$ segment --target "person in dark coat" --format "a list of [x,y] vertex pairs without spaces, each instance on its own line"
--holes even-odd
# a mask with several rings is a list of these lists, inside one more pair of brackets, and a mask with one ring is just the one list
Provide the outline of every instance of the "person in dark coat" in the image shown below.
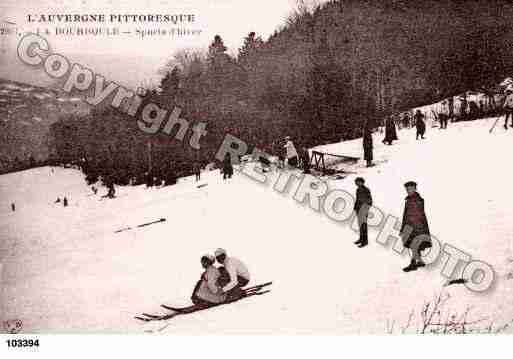
[[199,162],[195,161],[193,164],[193,172],[195,175],[195,181],[200,181],[201,173],[201,166]]
[[229,179],[232,177],[233,173],[233,166],[231,161],[231,157],[229,153],[227,153],[223,161],[223,180]]
[[451,96],[448,100],[448,113],[449,119],[452,123],[454,120],[454,98],[452,97]]
[[409,128],[411,127],[410,122],[410,117],[408,113],[407,112],[403,114],[402,120],[403,128]]
[[356,194],[356,198],[354,208],[358,220],[359,232],[359,239],[355,242],[360,248],[364,247],[368,245],[368,234],[367,221],[369,209],[372,205],[372,198],[370,190],[365,186],[365,180],[360,177],[355,178],[355,183],[357,187]]
[[302,150],[301,155],[301,159],[302,163],[303,171],[305,174],[309,174],[310,172],[310,159],[309,150],[305,147],[303,147]]
[[461,98],[460,96],[460,101],[459,120],[462,121],[466,121],[467,119],[467,112],[468,104],[467,99],[465,93]]
[[504,127],[507,131],[508,125],[508,117],[511,118],[511,127],[513,127],[513,88],[509,88],[505,90],[506,96],[504,100],[503,108],[505,113],[505,120]]
[[14,213],[16,209],[15,207],[15,203],[11,203],[11,208]]
[[385,120],[385,137],[383,141],[383,143],[385,143],[389,145],[391,145],[394,140],[398,140],[394,119],[390,117]]
[[364,158],[367,163],[367,167],[371,167],[372,166],[373,156],[373,142],[372,133],[368,125],[364,127],[363,140]]
[[412,258],[410,264],[406,267],[402,271],[409,272],[425,265],[421,258],[421,252],[426,249],[432,246],[430,235],[429,227],[424,207],[424,201],[417,191],[417,183],[410,181],[404,184],[408,194],[405,200],[405,204],[401,229],[400,232],[403,243],[405,248],[409,248],[412,252]]
[[424,115],[421,111],[417,109],[414,118],[417,132],[416,133],[416,138],[418,141],[419,137],[420,136],[423,140],[426,129],[426,126],[424,120]]
[[438,114],[438,118],[440,123],[440,129],[447,129],[447,127],[449,116],[449,111],[446,100],[442,101],[442,102],[440,110]]
[[67,197],[64,197],[63,202],[63,206],[66,207],[68,206],[68,201]]

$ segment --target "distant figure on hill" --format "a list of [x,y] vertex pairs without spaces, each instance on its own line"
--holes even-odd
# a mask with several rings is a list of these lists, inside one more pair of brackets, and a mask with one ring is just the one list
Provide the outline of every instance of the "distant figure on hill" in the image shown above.
[[16,209],[15,207],[15,203],[11,203],[11,208],[14,213]]
[[66,207],[68,206],[68,201],[67,197],[64,197],[63,202],[63,206]]
[[383,141],[383,143],[390,145],[392,145],[393,140],[398,140],[394,119],[391,115],[389,118],[385,119],[385,137]]
[[441,108],[438,114],[438,116],[440,124],[440,129],[447,129],[447,127],[449,116],[449,111],[448,107],[447,102],[448,101],[444,100],[441,105]]
[[467,112],[468,104],[467,100],[466,95],[463,95],[460,99],[459,121],[466,121],[467,119]]
[[479,118],[479,108],[475,101],[470,101],[469,104],[469,112],[468,119],[471,120],[475,120]]
[[415,113],[414,117],[416,129],[416,138],[418,141],[419,137],[420,136],[423,140],[426,129],[426,126],[424,120],[423,120],[425,116],[424,115],[418,108]]
[[298,165],[298,154],[294,145],[290,138],[290,136],[285,137],[286,143],[284,147],[286,150],[287,164],[292,167],[297,167]]
[[505,118],[504,127],[507,131],[508,125],[507,127],[508,119],[509,118],[511,118],[511,127],[513,127],[513,87],[509,88],[509,86],[506,90],[506,96],[503,108],[505,112]]
[[309,174],[310,172],[310,159],[309,150],[305,147],[303,147],[302,150],[301,155],[301,159],[302,163],[303,171],[305,174]]
[[201,166],[199,162],[197,161],[196,160],[193,164],[193,172],[195,175],[195,182],[200,181],[201,173]]
[[222,170],[223,174],[223,180],[229,179],[232,177],[233,173],[233,166],[231,161],[231,157],[230,153],[227,153],[223,161],[223,166]]
[[454,98],[452,97],[451,96],[448,100],[448,113],[449,119],[452,123],[454,120]]
[[367,167],[371,167],[372,166],[373,156],[373,142],[372,133],[369,126],[367,125],[364,127],[363,140],[364,158],[367,163]]
[[409,114],[407,112],[403,114],[402,120],[402,124],[403,128],[409,128],[411,127],[410,118]]
[[115,187],[113,182],[112,181],[108,181],[108,183],[106,185],[108,189],[108,191],[106,195],[102,197],[104,197],[111,198],[109,199],[115,198]]

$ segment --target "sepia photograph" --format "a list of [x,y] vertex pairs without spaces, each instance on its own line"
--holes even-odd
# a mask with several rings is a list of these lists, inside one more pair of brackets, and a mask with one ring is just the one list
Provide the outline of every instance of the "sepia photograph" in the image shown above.
[[6,353],[42,349],[47,337],[65,335],[121,335],[125,338],[192,336],[191,347],[209,336],[259,338],[284,335],[299,343],[302,337],[410,337],[423,346],[421,338],[468,334],[481,337],[513,334],[513,168],[506,154],[513,150],[513,2],[505,0],[378,0],[144,0],[1,0],[0,5],[0,331]]

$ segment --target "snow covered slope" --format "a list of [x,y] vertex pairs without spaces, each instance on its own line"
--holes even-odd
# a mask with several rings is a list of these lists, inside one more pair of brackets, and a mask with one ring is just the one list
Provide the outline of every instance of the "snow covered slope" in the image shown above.
[[[185,178],[176,185],[162,189],[147,189],[143,187],[118,188],[118,199],[100,201],[86,186],[82,175],[77,170],[41,168],[0,176],[0,258],[1,266],[0,320],[22,318],[25,331],[45,333],[96,332],[134,333],[151,332],[186,334],[297,334],[385,333],[387,322],[406,323],[412,310],[419,311],[424,303],[442,291],[451,296],[448,303],[452,311],[461,313],[471,305],[470,319],[486,318],[498,325],[513,320],[513,284],[508,275],[512,270],[513,196],[513,172],[506,156],[513,148],[513,134],[498,126],[492,134],[487,133],[494,119],[455,124],[445,131],[428,128],[426,140],[416,142],[413,130],[399,130],[399,140],[392,146],[381,145],[379,133],[374,137],[376,166],[366,169],[361,162],[353,169],[366,179],[377,206],[386,213],[401,216],[405,196],[403,182],[415,179],[425,200],[431,231],[441,240],[493,265],[498,276],[495,288],[487,293],[475,294],[459,284],[445,287],[440,265],[406,274],[401,270],[410,260],[375,242],[372,229],[369,247],[361,249],[354,246],[357,235],[348,224],[339,224],[293,200],[294,184],[287,194],[279,194],[270,186],[263,186],[237,172],[232,180],[223,182],[217,170],[202,175],[206,187],[198,188],[191,178]],[[142,323],[132,318],[141,312],[160,313],[159,304],[187,305],[192,290],[201,273],[199,257],[220,246],[249,265],[253,284],[273,280],[272,293],[164,322]],[[323,146],[326,151],[360,156],[361,140]],[[329,182],[330,188],[342,188],[354,193],[354,174],[345,179]],[[163,217],[166,222],[118,233],[113,232]],[[53,203],[57,197],[70,199],[69,208]],[[9,210],[12,202],[16,202],[16,213]]]

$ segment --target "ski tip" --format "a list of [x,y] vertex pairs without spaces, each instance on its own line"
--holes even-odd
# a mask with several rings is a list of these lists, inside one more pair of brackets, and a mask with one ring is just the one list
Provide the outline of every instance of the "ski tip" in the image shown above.
[[135,316],[134,319],[135,319],[147,322],[151,320],[150,319],[141,317],[139,316]]
[[181,312],[182,310],[182,309],[169,306],[162,304],[161,307],[167,310],[173,311],[176,312]]

